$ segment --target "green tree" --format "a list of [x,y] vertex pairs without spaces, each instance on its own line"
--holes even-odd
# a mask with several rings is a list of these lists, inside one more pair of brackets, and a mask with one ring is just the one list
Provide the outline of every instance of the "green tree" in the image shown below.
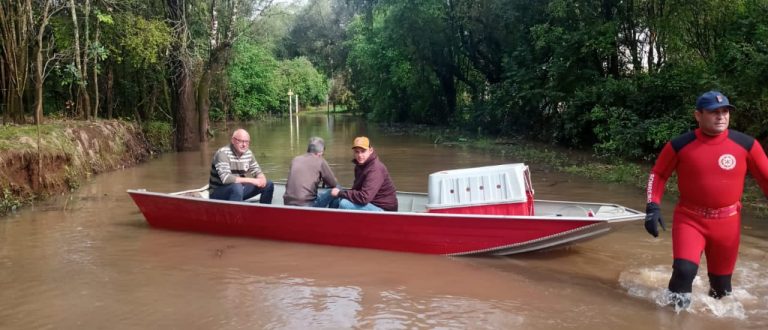
[[256,118],[270,113],[279,111],[280,100],[285,91],[279,90],[277,85],[279,65],[270,52],[254,44],[245,41],[241,41],[235,44],[233,60],[228,69],[228,81],[233,100],[233,118],[242,120]]
[[[476,71],[465,64],[466,59],[460,49],[460,43],[452,27],[452,7],[441,1],[385,2],[373,9],[371,21],[357,20],[352,26],[349,61],[352,70],[353,88],[360,105],[374,113],[379,118],[397,121],[408,120],[431,123],[446,123],[456,116],[458,95],[467,89],[478,90],[475,80],[471,77]],[[361,80],[374,86],[363,86],[356,84]]]
[[328,82],[324,75],[320,74],[310,61],[304,57],[300,57],[291,60],[281,61],[279,66],[280,78],[278,85],[278,90],[283,91],[291,90],[299,95],[301,104],[318,105],[324,102],[329,91]]
[[[157,17],[143,17],[131,12],[123,12],[115,15],[116,24],[104,29],[104,39],[111,55],[110,59],[105,64],[105,106],[107,110],[106,118],[113,118],[113,110],[117,104],[121,104],[123,109],[118,114],[133,116],[139,123],[157,119],[166,120],[170,119],[169,115],[156,118],[156,109],[164,108],[164,114],[170,114],[170,106],[161,100],[165,97],[161,93],[167,92],[167,61],[166,54],[170,49],[172,42],[172,30],[164,21]],[[115,80],[116,75],[122,78]]]

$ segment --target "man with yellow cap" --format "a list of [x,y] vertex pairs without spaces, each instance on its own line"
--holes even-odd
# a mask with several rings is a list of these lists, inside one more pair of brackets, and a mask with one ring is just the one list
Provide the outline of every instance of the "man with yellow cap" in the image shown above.
[[339,198],[339,203],[338,207],[342,209],[347,209],[371,211],[397,211],[398,205],[396,194],[396,189],[393,183],[386,167],[379,159],[368,138],[363,135],[354,139],[352,148],[354,153],[355,175],[353,186],[349,189],[344,189],[334,188],[331,192],[332,196]]

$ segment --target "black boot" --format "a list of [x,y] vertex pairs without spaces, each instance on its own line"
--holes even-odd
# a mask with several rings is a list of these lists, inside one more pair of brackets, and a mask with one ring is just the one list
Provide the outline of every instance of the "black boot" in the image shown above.
[[724,275],[715,275],[711,273],[708,273],[710,285],[709,296],[710,296],[716,299],[720,299],[725,296],[732,295],[732,289],[731,282],[732,274]]

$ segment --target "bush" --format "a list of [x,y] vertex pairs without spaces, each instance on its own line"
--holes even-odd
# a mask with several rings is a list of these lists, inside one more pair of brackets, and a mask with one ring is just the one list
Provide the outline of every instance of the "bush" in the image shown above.
[[145,136],[154,153],[155,152],[167,152],[173,150],[173,138],[174,134],[173,129],[170,123],[157,121],[151,121],[144,124],[143,131]]
[[14,211],[23,204],[23,200],[20,199],[13,194],[7,187],[2,190],[2,194],[0,194],[0,216],[1,216],[9,212]]

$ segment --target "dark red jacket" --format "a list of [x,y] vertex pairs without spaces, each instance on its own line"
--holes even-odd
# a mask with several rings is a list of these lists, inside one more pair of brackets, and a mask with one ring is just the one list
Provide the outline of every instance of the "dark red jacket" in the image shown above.
[[396,196],[396,189],[393,183],[386,167],[379,159],[374,150],[365,163],[359,165],[354,159],[355,167],[355,178],[354,183],[351,189],[341,191],[339,196],[348,199],[356,204],[363,205],[371,203],[387,211],[397,211],[398,207],[398,202]]

